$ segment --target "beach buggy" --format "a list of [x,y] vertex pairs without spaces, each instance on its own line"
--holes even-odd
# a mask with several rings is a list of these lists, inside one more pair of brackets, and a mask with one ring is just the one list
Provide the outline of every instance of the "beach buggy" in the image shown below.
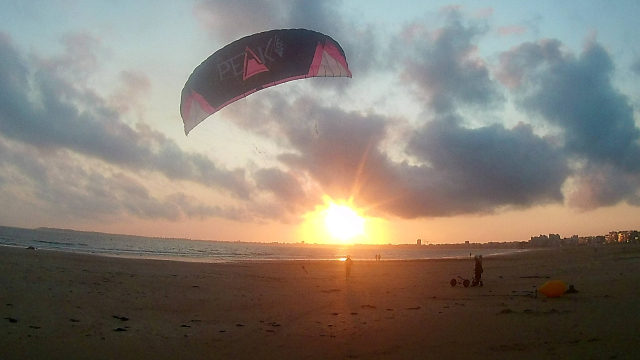
[[474,259],[475,260],[474,277],[473,281],[463,278],[459,275],[457,279],[455,278],[451,279],[450,284],[454,288],[457,284],[461,284],[465,287],[474,286],[472,287],[479,286],[483,286],[483,281],[482,283],[481,277],[483,272],[482,261],[482,255],[476,255]]
[[469,287],[470,283],[471,283],[470,280],[463,278],[460,276],[459,275],[457,279],[455,278],[451,279],[450,284],[453,288],[454,287],[458,284],[462,284],[465,287]]

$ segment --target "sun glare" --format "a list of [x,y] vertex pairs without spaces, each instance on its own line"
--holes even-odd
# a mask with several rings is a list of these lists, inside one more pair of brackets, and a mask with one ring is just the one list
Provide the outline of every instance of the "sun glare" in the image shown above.
[[355,211],[347,205],[339,205],[332,202],[326,210],[325,224],[330,234],[334,237],[344,241],[352,238],[356,236],[364,234],[364,226],[365,220]]
[[373,217],[368,217],[364,215],[366,210],[356,207],[352,204],[352,200],[334,200],[328,196],[324,196],[323,199],[324,204],[316,206],[315,210],[304,215],[305,221],[298,229],[300,238],[307,243],[332,244],[338,243],[342,245],[365,244],[372,244],[383,243],[388,240],[387,233],[387,225],[385,220]]

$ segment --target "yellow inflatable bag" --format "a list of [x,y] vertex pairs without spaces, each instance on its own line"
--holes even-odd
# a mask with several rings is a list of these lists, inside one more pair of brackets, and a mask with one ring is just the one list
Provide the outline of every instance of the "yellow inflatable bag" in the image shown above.
[[559,297],[563,295],[567,289],[566,285],[563,281],[559,280],[547,281],[543,286],[538,289],[538,293],[539,292],[548,297]]

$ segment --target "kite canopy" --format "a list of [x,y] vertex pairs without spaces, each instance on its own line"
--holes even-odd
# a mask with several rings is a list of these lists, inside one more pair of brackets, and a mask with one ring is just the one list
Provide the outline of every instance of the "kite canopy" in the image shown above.
[[293,80],[311,77],[351,77],[344,52],[338,43],[328,36],[314,31],[302,29],[283,29],[264,32],[244,37],[229,44],[214,53],[196,68],[187,81],[182,91],[180,112],[183,120],[186,135],[197,125],[209,116],[233,102],[262,89]]

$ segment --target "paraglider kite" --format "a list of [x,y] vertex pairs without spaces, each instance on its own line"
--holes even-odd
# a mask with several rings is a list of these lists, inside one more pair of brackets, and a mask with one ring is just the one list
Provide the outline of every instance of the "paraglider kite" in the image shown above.
[[283,29],[264,32],[244,37],[227,45],[210,56],[195,69],[182,89],[180,110],[186,136],[197,125],[206,118],[232,102],[262,89],[289,81],[310,77],[351,77],[344,51],[338,43],[328,36],[314,31],[302,29]]

